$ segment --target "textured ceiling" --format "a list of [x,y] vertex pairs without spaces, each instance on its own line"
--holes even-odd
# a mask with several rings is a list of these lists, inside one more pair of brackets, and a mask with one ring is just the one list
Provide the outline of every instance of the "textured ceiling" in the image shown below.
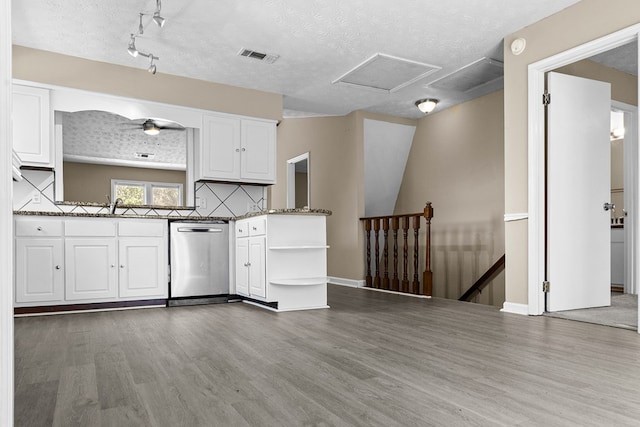
[[[151,16],[144,16],[144,33],[136,42],[138,49],[159,57],[157,64],[158,73],[166,73],[283,94],[285,116],[318,115],[343,115],[355,110],[363,110],[410,118],[421,117],[413,103],[418,99],[428,97],[441,98],[440,110],[500,88],[501,79],[479,89],[464,92],[433,88],[427,84],[482,58],[502,59],[502,41],[505,36],[577,2],[577,0],[394,0],[217,0],[163,0],[162,15],[168,20],[161,30],[151,22]],[[146,58],[134,58],[126,53],[130,35],[138,30],[138,12],[154,13],[155,0],[12,0],[12,27],[14,44],[143,69],[150,64]],[[391,93],[331,83],[377,53],[435,66],[438,70]],[[272,64],[237,55],[242,48],[279,56]]]
[[[63,144],[63,157],[65,161],[116,164],[143,167],[149,167],[184,170],[186,166],[186,131],[162,130],[159,135],[153,136],[146,135],[140,127],[141,120],[132,121],[127,118],[111,113],[100,111],[81,111],[77,112],[59,112],[56,119],[58,124],[62,124]],[[142,158],[136,157],[136,153],[147,154],[149,158]]]

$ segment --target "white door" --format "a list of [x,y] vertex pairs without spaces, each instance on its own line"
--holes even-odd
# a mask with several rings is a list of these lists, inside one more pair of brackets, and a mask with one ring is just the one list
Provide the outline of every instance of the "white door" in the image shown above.
[[249,289],[251,296],[257,296],[266,298],[266,267],[265,263],[266,259],[265,245],[266,237],[251,237],[249,240]]
[[547,279],[550,283],[550,289],[547,295],[547,311],[558,311],[610,305],[610,212],[604,210],[604,204],[610,202],[610,84],[557,73],[548,73],[548,88],[551,99],[548,107],[547,190]]
[[66,300],[86,300],[112,298],[117,297],[117,272],[116,268],[117,248],[115,239],[94,239],[80,238],[78,239],[66,239],[65,246],[66,273],[65,278],[65,292]]
[[241,130],[241,175],[243,179],[267,182],[275,182],[275,170],[276,128],[274,123],[262,122],[247,120],[242,120]]
[[236,242],[236,291],[238,294],[249,295],[249,238],[239,238]]
[[163,238],[120,238],[119,243],[119,296],[124,298],[135,297],[147,297],[154,296],[166,298],[167,290],[167,275],[164,267],[165,259],[163,251],[165,247]]

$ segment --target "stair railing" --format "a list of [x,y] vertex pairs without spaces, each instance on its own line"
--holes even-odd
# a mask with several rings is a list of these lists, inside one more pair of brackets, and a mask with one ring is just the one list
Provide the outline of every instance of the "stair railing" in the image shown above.
[[[433,208],[431,202],[427,202],[423,212],[410,214],[370,217],[360,218],[364,223],[366,238],[366,276],[365,281],[367,287],[432,296],[433,274],[431,270],[431,220],[433,216]],[[426,222],[425,235],[425,269],[422,274],[422,283],[420,282],[419,265],[419,232],[422,216]],[[392,242],[393,258],[391,278],[389,272],[389,233],[390,229],[392,233]],[[400,231],[402,235],[402,255],[399,254],[398,237]],[[413,246],[410,251],[409,235],[410,229],[413,233]],[[411,269],[413,273],[411,282],[409,278],[410,268],[410,257],[412,262]],[[380,248],[380,230],[382,230],[382,254]],[[402,271],[399,270],[399,262],[402,258]],[[372,251],[372,239],[374,247]]]

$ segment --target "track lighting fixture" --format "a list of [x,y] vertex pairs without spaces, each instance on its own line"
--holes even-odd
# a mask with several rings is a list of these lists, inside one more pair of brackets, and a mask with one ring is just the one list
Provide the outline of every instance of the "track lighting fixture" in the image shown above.
[[133,34],[131,34],[130,43],[129,41],[128,49],[127,49],[129,54],[134,57],[137,57],[139,53],[135,45],[135,35]]
[[156,2],[157,6],[153,16],[153,20],[158,26],[162,28],[164,26],[166,19],[160,16],[161,8],[161,0],[156,0]]
[[[135,44],[137,37],[144,34],[143,15],[150,15],[149,13],[139,12],[139,24],[137,33],[132,33],[129,41],[127,50],[130,55],[134,57],[142,56],[151,59],[147,71],[152,74],[156,74],[157,69],[154,60],[159,60],[159,57],[154,56],[152,53],[145,53],[139,50],[138,49]],[[161,11],[161,0],[156,0],[156,8],[152,20],[161,28],[164,26],[166,19],[160,15]]]

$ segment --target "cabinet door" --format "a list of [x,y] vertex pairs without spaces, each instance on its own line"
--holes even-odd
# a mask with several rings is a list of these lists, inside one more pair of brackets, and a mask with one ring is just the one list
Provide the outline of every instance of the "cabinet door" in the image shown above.
[[201,179],[211,179],[234,180],[240,179],[240,120],[231,118],[212,116],[204,116],[203,121],[203,135],[201,151]]
[[53,167],[50,131],[50,112],[49,91],[45,89],[18,85],[13,85],[12,113],[13,129],[13,148],[19,156],[24,165],[47,167]]
[[249,289],[251,296],[257,296],[266,298],[266,266],[265,237],[253,237],[249,239]]
[[166,251],[166,246],[163,238],[119,238],[119,296],[123,298],[156,296],[167,298]]
[[249,238],[240,238],[236,240],[236,293],[245,295],[249,295]]
[[66,271],[65,296],[67,301],[113,298],[117,297],[117,272],[116,268],[117,250],[115,239],[100,239],[78,238],[76,239],[66,239],[65,246]]
[[38,239],[34,238],[16,238],[15,243],[15,299],[16,303],[39,302],[49,302],[62,301],[64,297],[64,270],[63,243],[61,238]]
[[241,137],[241,177],[243,180],[269,183],[275,183],[276,136],[275,123],[262,122],[247,120],[242,120]]

